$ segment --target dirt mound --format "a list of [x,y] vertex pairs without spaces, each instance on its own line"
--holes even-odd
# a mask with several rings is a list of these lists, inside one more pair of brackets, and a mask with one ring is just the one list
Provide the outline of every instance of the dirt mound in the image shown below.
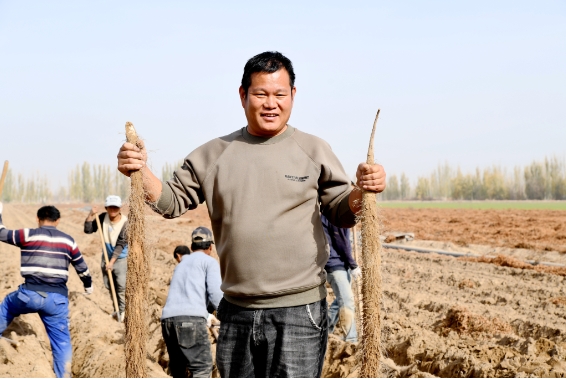
[[462,257],[458,260],[466,261],[486,263],[494,264],[499,266],[522,269],[527,269],[536,271],[536,272],[553,274],[562,276],[566,276],[566,267],[558,267],[542,265],[532,265],[516,258],[506,255],[500,254],[495,257],[487,257],[483,256],[475,258],[476,257]]
[[450,331],[455,331],[461,334],[466,334],[474,336],[486,333],[490,334],[503,333],[508,333],[512,331],[512,329],[510,325],[502,321],[498,317],[489,318],[469,312],[467,308],[458,305],[450,308],[447,313],[445,320],[439,325],[439,329],[443,335],[448,335]]

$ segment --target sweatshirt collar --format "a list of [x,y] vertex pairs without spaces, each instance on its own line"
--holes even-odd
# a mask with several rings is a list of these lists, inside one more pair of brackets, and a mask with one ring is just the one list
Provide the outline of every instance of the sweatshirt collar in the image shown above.
[[263,137],[252,135],[247,131],[247,127],[242,128],[242,134],[244,139],[248,142],[252,144],[267,145],[275,144],[285,139],[293,134],[295,130],[295,128],[288,124],[286,130],[281,134],[276,136],[270,137]]

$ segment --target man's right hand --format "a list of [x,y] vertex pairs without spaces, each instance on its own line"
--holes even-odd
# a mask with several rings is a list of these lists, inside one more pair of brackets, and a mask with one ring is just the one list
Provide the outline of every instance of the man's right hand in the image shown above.
[[142,149],[132,144],[127,142],[122,145],[119,152],[117,156],[118,160],[118,170],[123,174],[129,177],[132,172],[137,171],[141,169],[146,166],[147,156],[146,150],[144,144],[140,139],[140,144],[142,145]]
[[140,140],[141,149],[134,145],[127,142],[123,144],[117,156],[118,160],[118,170],[123,174],[129,177],[132,172],[142,171],[143,185],[146,201],[151,202],[157,202],[162,192],[162,184],[160,179],[156,177],[146,165],[147,159],[147,154],[144,143]]

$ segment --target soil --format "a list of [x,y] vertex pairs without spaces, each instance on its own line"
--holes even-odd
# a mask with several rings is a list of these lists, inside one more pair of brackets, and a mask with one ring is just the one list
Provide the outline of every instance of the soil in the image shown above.
[[[382,363],[388,377],[562,377],[566,376],[566,276],[538,272],[529,267],[517,268],[486,262],[474,262],[433,254],[421,254],[387,248],[382,255],[383,286],[382,343],[386,357]],[[383,209],[386,230],[414,232],[416,240],[404,244],[440,247],[446,250],[459,250],[464,252],[504,254],[513,258],[566,263],[564,234],[566,230],[566,213],[552,211],[403,210]],[[124,354],[124,326],[111,318],[112,302],[102,282],[98,236],[83,234],[83,222],[89,209],[83,205],[58,205],[62,213],[60,229],[76,239],[93,276],[95,291],[91,296],[82,295],[82,284],[72,269],[68,285],[70,292],[70,320],[73,349],[72,373],[74,377],[125,377]],[[188,244],[191,231],[199,225],[210,226],[206,208],[200,207],[178,219],[166,220],[148,210],[147,227],[151,256],[147,357],[148,377],[165,377],[168,357],[161,335],[159,319],[175,264],[172,252],[177,244]],[[17,317],[2,336],[18,342],[17,348],[0,338],[0,377],[53,377],[49,341],[38,315],[31,314]],[[338,328],[330,336],[323,374],[327,377],[354,377],[359,374],[358,345],[341,341]],[[19,271],[20,256],[17,248],[0,244],[0,300],[22,283]],[[2,222],[9,228],[34,227],[37,206],[5,204]]]

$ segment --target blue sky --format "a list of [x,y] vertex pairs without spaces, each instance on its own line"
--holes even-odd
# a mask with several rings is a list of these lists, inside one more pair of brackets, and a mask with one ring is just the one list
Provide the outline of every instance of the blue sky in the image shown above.
[[376,136],[376,158],[390,174],[406,172],[413,180],[446,161],[465,170],[495,164],[512,167],[551,155],[566,156],[566,1],[367,1],[204,2],[188,1],[95,1],[0,1],[0,160],[9,159],[13,170],[29,175],[35,172],[51,176],[53,188],[66,183],[69,170],[81,162],[115,165],[115,156],[124,138],[124,123],[131,120],[149,148],[151,163],[158,171],[164,162],[176,162],[198,146],[215,137],[227,134],[246,125],[237,92],[244,64],[251,56],[266,50],[279,50],[293,61],[298,89],[290,125],[328,140],[350,175],[364,158],[376,108],[382,108]]

